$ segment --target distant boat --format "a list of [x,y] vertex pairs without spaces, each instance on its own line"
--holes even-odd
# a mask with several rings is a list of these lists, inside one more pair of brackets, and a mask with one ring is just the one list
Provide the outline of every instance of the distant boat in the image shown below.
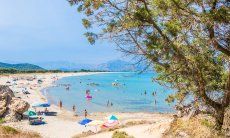
[[99,86],[99,84],[97,83],[90,83],[86,85],[95,86]]

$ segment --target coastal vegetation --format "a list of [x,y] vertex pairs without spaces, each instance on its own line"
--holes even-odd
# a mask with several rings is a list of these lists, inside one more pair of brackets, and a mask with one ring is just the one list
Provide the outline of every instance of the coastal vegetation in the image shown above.
[[[78,11],[86,15],[82,25],[89,31],[85,34],[91,44],[95,43],[97,39],[110,39],[116,44],[121,51],[128,55],[133,55],[141,61],[145,61],[147,65],[152,66],[158,75],[153,80],[166,87],[176,90],[176,93],[169,96],[166,101],[170,103],[176,101],[178,105],[191,105],[195,110],[205,107],[207,112],[211,114],[216,120],[216,128],[220,129],[223,123],[225,110],[230,105],[230,58],[229,35],[230,30],[229,23],[230,18],[229,13],[229,2],[226,0],[182,1],[184,0],[135,0],[131,1],[127,0],[120,1],[108,0],[69,0],[70,4],[77,6]],[[92,32],[90,28],[98,27],[97,32]]]
[[69,73],[73,72],[71,73],[82,72],[109,72],[107,71],[103,71],[99,70],[101,71],[95,70],[88,70],[82,69],[78,71],[70,71],[54,70],[20,70],[8,68],[0,68],[0,74],[16,74],[31,73]]
[[0,124],[4,123],[6,121],[2,118],[0,118]]
[[199,117],[194,117],[188,120],[178,119],[174,120],[171,124],[171,126],[169,130],[165,132],[164,137],[168,138],[169,137],[192,137],[196,138],[197,137],[202,138],[206,137],[215,138],[224,138],[225,136],[219,131],[215,130],[215,123],[211,117],[205,117],[197,116]]
[[61,72],[63,71],[57,70],[20,70],[8,68],[0,68],[0,74],[13,74],[28,73],[56,73]]
[[23,132],[11,127],[7,126],[1,126],[0,124],[0,137],[9,138],[13,138],[11,137],[18,138],[16,137],[21,138],[19,137],[24,138],[32,138],[30,137],[36,138],[40,138],[42,137],[38,134],[34,132]]
[[2,124],[5,122],[3,118],[0,118],[0,131],[0,137],[9,138],[7,137],[11,138],[13,137],[17,138],[15,137],[31,138],[31,137],[35,138],[39,138],[42,137],[38,134],[33,132],[23,132],[11,127],[7,126],[5,126],[1,125]]
[[107,72],[109,71],[101,70],[91,70],[87,69],[71,70],[54,69],[50,69],[48,70],[36,65],[26,63],[22,64],[12,64],[4,63],[0,62],[0,74],[15,74],[32,73],[62,73],[79,72]]

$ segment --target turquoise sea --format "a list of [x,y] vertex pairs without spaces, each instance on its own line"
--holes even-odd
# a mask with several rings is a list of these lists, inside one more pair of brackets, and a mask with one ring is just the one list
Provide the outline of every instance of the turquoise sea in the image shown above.
[[[141,74],[135,73],[105,73],[101,74],[82,76],[76,76],[63,78],[59,80],[55,83],[56,87],[50,87],[43,90],[44,94],[48,98],[49,102],[56,104],[61,100],[63,103],[64,108],[71,110],[73,105],[75,105],[78,113],[82,113],[86,108],[88,112],[165,112],[173,112],[173,106],[168,104],[165,100],[168,94],[172,93],[172,90],[163,87],[152,81],[154,73],[145,73]],[[90,90],[91,100],[88,100],[85,98],[87,89]],[[66,84],[70,85],[69,90],[66,89]],[[118,86],[113,86],[112,84],[116,85]],[[155,92],[157,94],[152,94]]]

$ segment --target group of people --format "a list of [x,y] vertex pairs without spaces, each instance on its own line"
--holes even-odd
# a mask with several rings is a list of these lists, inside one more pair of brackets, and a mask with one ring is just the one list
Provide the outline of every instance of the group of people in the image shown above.
[[[155,95],[156,97],[156,91],[155,91],[153,92],[152,93],[153,98]],[[147,95],[147,91],[145,90],[143,94],[146,95]],[[141,94],[142,96],[142,93]]]
[[[73,105],[72,108],[72,110],[74,113],[77,113],[77,110],[75,105]],[[59,104],[59,108],[62,109],[63,105],[62,101],[60,99],[58,106]],[[108,100],[107,103],[107,107],[112,106],[113,106],[113,103]],[[84,113],[85,119],[87,117],[88,113],[86,109],[85,108]],[[86,95],[90,95],[90,90],[86,90]],[[76,114],[76,115],[77,115],[78,114]]]
[[[72,107],[73,112],[75,113],[77,113],[76,106],[74,104]],[[59,102],[59,108],[62,109],[63,105],[61,99]],[[87,118],[88,113],[86,109],[85,108],[84,113],[85,118]],[[76,114],[76,115],[77,115],[78,114]]]
[[107,107],[112,106],[113,106],[113,103],[108,100],[107,103]]

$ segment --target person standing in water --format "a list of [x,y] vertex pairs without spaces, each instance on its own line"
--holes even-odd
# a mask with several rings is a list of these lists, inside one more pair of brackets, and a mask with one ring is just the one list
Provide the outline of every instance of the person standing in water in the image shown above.
[[88,114],[86,108],[84,111],[84,115],[86,119]]
[[107,108],[109,105],[109,99],[107,102]]
[[86,90],[86,94],[87,96],[90,95],[90,90]]
[[156,92],[155,91],[152,93],[153,97],[156,96]]
[[146,89],[144,93],[146,95],[147,94]]

